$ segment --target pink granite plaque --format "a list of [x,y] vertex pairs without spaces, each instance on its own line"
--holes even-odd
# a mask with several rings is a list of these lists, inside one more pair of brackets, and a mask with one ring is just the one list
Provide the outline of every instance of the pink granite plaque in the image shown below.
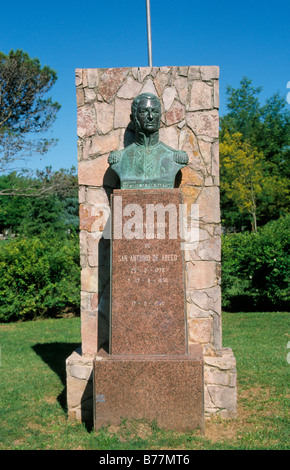
[[172,354],[183,355],[187,353],[183,267],[183,254],[179,226],[179,214],[181,199],[180,189],[143,189],[141,190],[115,190],[112,199],[113,229],[112,249],[111,296],[111,336],[110,353],[114,355],[157,355]]

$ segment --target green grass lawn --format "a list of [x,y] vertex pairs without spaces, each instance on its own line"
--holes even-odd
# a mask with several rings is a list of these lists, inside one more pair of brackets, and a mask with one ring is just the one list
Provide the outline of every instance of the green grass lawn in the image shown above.
[[289,392],[288,388],[290,368],[287,344],[290,340],[289,321],[289,313],[223,313],[223,346],[232,347],[237,360],[238,382],[238,418],[233,420],[224,420],[216,419],[206,424],[205,435],[197,431],[184,434],[164,431],[159,429],[153,424],[142,421],[130,422],[124,421],[119,428],[105,428],[97,434],[87,430],[85,426],[77,422],[68,421],[66,411],[65,360],[80,343],[80,318],[49,319],[22,323],[0,324],[0,375],[1,379],[0,398],[0,449],[101,449],[105,450],[122,449],[166,450],[209,449],[289,449]]

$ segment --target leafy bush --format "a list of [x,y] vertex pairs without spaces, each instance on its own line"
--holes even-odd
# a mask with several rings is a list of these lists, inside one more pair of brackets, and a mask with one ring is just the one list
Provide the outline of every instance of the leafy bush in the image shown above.
[[232,310],[272,309],[277,310],[286,309],[290,299],[290,280],[289,276],[290,270],[290,241],[289,237],[290,229],[290,215],[271,222],[259,229],[258,233],[238,233],[223,235],[222,240],[222,291],[223,307]]
[[44,232],[51,231],[51,233],[65,234],[69,231],[78,231],[79,227],[79,209],[77,176],[75,174],[75,168],[73,167],[69,170],[62,169],[54,173],[50,167],[46,167],[43,171],[36,170],[36,175],[30,172],[19,175],[15,171],[5,175],[0,175],[0,193],[3,197],[0,198],[0,232],[8,231],[19,235],[32,236],[38,236]]
[[55,316],[66,309],[77,312],[79,308],[80,284],[79,251],[78,237],[67,238],[63,237],[53,238],[43,235],[41,237],[19,238],[0,243],[0,321],[5,322],[9,321],[30,319],[40,316]]

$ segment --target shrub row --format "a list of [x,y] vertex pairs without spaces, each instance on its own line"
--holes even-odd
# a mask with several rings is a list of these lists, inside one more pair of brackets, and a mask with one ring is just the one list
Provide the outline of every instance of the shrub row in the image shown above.
[[40,237],[23,237],[0,242],[0,322],[31,319],[41,316],[56,316],[66,310],[77,312],[79,308],[80,298],[79,244],[77,236],[69,238],[60,237],[55,238],[45,234]]
[[238,233],[223,235],[222,240],[222,302],[223,308],[231,310],[263,310],[267,309],[276,310],[289,309],[290,293],[290,241],[289,237],[290,231],[290,215],[271,222],[259,229],[258,233]]
[[[57,316],[65,311],[78,312],[80,305],[80,272],[78,235],[68,238],[43,235],[38,237],[23,237],[0,242],[0,322],[31,319],[38,317]],[[290,294],[289,284],[290,262],[289,250],[290,216],[271,222],[261,228],[258,233],[239,233],[223,235],[222,240],[222,304],[224,309],[233,310],[280,310],[289,308]]]

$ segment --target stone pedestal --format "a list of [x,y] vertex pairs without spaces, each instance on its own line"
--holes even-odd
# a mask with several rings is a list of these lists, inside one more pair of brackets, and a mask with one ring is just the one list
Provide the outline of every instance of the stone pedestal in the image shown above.
[[94,361],[94,381],[95,429],[109,425],[119,425],[124,418],[132,419],[140,419],[145,418],[151,422],[155,421],[159,427],[172,430],[189,431],[198,428],[204,430],[203,393],[203,360],[201,354],[194,357],[188,356],[111,356],[106,359]]
[[152,189],[148,190],[115,190],[112,199],[111,301],[111,317],[110,354],[105,358],[97,357],[94,362],[94,381],[95,429],[111,424],[120,424],[122,418],[130,418],[155,420],[160,427],[182,431],[204,427],[203,396],[203,361],[201,349],[193,355],[188,354],[187,330],[185,308],[184,264],[180,223],[181,193],[179,189]]

